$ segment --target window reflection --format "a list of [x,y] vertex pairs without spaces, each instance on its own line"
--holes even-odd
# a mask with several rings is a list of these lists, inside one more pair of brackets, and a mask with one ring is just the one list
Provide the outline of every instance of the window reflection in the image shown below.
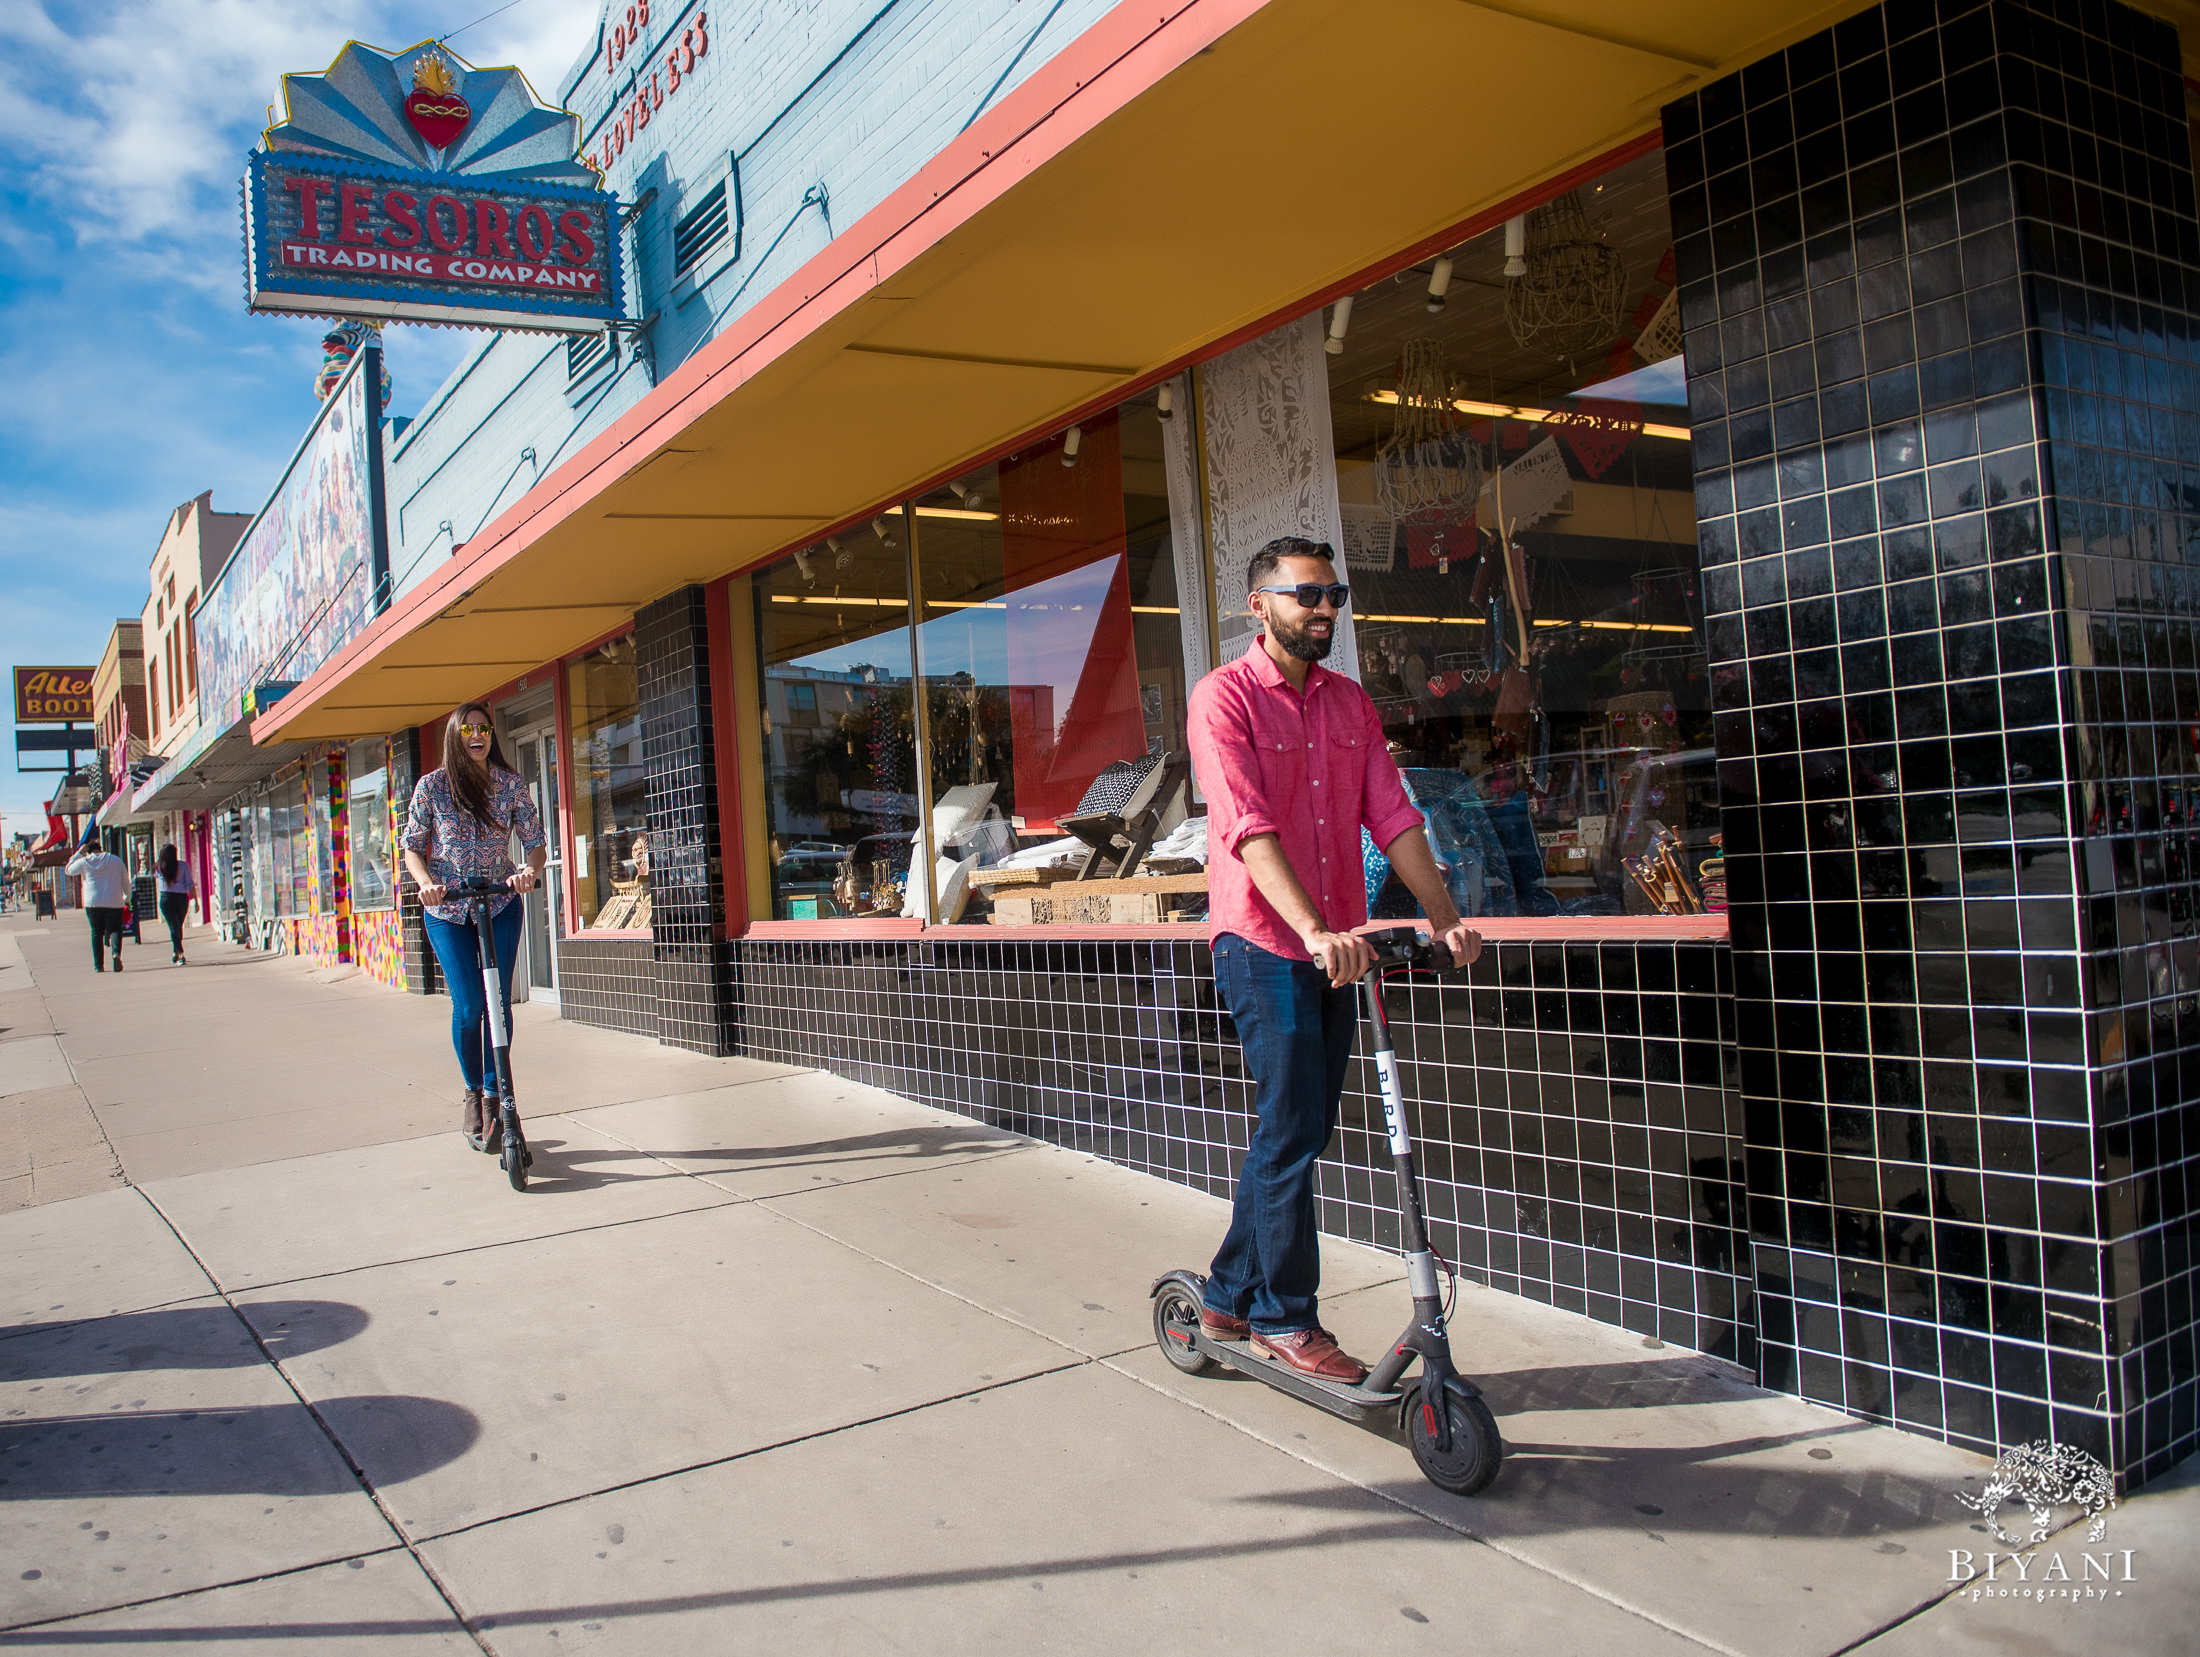
[[347,750],[347,849],[349,861],[351,908],[355,913],[386,909],[393,906],[390,818],[386,743],[380,739],[367,739],[350,744]]
[[894,512],[759,570],[749,584],[760,666],[772,915],[778,919],[812,919],[903,912],[919,807],[908,610],[906,515]]
[[651,922],[646,786],[632,634],[608,642],[568,665],[568,708],[571,736],[572,858],[578,929],[598,930],[648,929]]
[[[1585,187],[1550,223],[1577,223],[1625,272],[1625,302],[1601,319],[1576,320],[1570,342],[1522,325],[1500,228],[1448,252],[1456,273],[1442,308],[1431,315],[1424,271],[1355,295],[1340,352],[1327,355],[1339,501],[1360,671],[1464,913],[1502,915],[1693,913],[1724,906],[1684,380],[1670,314],[1673,280],[1662,156],[1653,154]],[[1377,917],[1416,914],[1411,894],[1371,856]]]
[[1107,765],[1183,749],[1185,685],[1169,510],[1157,413],[1150,399],[1081,423],[1072,452],[1067,432],[1039,442],[918,501],[915,510],[923,594],[917,653],[926,688],[934,796],[957,787],[991,788],[989,801],[1023,841],[1053,837]]

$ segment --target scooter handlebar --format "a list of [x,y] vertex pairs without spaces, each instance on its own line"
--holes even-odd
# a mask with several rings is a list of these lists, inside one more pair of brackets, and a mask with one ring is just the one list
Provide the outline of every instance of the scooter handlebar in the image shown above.
[[503,881],[491,882],[472,882],[448,884],[443,889],[445,901],[462,901],[471,899],[510,896],[515,895],[511,887]]
[[1456,964],[1449,949],[1440,941],[1409,926],[1363,934],[1365,941],[1373,947],[1378,967],[1386,965],[1402,965],[1442,972],[1453,970]]

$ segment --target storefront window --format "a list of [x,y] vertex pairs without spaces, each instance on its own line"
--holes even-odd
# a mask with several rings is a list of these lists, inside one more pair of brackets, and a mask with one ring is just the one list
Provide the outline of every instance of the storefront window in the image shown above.
[[276,782],[271,795],[273,867],[272,876],[273,914],[280,919],[304,912],[301,900],[303,883],[299,871],[304,851],[302,841],[303,794],[301,782],[294,771]]
[[897,511],[759,571],[750,582],[758,649],[772,917],[788,920],[903,912],[918,811],[904,513]]
[[[335,896],[330,794],[326,760],[318,757],[309,763],[303,780],[307,798],[313,853],[312,913],[334,914]],[[309,912],[301,906],[300,913]]]
[[394,901],[387,745],[383,739],[367,739],[352,743],[346,753],[348,846],[352,910],[356,913],[392,908]]
[[302,773],[292,778],[282,792],[289,821],[290,863],[288,873],[288,914],[300,917],[310,914],[311,882],[313,851],[307,780]]
[[266,921],[279,912],[276,906],[276,863],[274,811],[270,802],[264,795],[254,801],[247,813],[248,833],[247,865],[250,872],[249,915],[254,922]]
[[[1673,275],[1662,156],[1652,154],[1528,216],[1525,276],[1508,276],[1502,228],[1448,252],[1449,291],[1431,314],[1432,264],[1356,294],[1327,364],[1338,515],[1360,675],[1431,832],[1455,899],[1467,915],[1681,915],[1725,908],[1684,386],[1673,315]],[[1371,859],[1377,917],[1416,914],[1413,897]],[[1218,552],[1218,580],[1244,592],[1243,559]]]
[[589,930],[647,929],[650,924],[646,791],[632,634],[600,646],[568,666],[568,707],[571,736],[572,854],[578,928]]
[[960,787],[977,810],[999,812],[1021,850],[1062,835],[1061,820],[1083,808],[1097,778],[1112,765],[1142,768],[1184,750],[1186,683],[1169,484],[1160,411],[1152,394],[1001,459],[914,504],[922,596],[917,661],[925,688],[934,800]]

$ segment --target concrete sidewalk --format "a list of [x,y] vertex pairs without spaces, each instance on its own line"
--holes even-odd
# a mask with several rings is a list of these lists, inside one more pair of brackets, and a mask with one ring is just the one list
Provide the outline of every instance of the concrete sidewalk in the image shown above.
[[[524,1011],[517,1058],[538,1164],[525,1196],[457,1138],[446,1005],[197,941],[187,970],[135,949],[123,976],[94,975],[68,921],[0,934],[0,1104],[67,1093],[129,1183],[0,1215],[0,1647],[38,1651],[139,1643],[211,1651],[1133,1651],[1191,1640],[1438,1641],[1443,1649],[1760,1653],[2191,1650],[2199,1495],[2191,1466],[2108,1515],[2115,1592],[2088,1602],[1956,1597],[1949,1550],[1999,1548],[1954,1497],[1982,1484],[1982,1459],[1753,1389],[1733,1367],[1488,1290],[1463,1289],[1456,1343],[1496,1409],[1509,1455],[1497,1485],[1473,1501],[1436,1492],[1394,1433],[1341,1424],[1245,1380],[1178,1377],[1153,1348],[1146,1289],[1163,1268],[1204,1263],[1225,1221],[1216,1200],[814,1072],[696,1057]],[[1363,1354],[1396,1332],[1405,1295],[1392,1257],[1327,1243],[1324,1319]],[[2027,1565],[2036,1584],[2058,1548],[2079,1574],[2082,1531],[2063,1531]]]

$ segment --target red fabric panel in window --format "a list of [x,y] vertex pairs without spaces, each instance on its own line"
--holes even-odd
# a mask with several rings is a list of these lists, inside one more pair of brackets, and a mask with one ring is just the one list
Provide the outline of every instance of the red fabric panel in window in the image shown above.
[[[1054,818],[1072,811],[1107,763],[1144,754],[1146,738],[1140,705],[1129,586],[1119,425],[1112,412],[1083,423],[1075,464],[1064,466],[1064,440],[1059,436],[1002,460],[1000,468],[1003,562],[1008,607],[1006,640],[1015,770],[1015,808],[1032,832],[1052,832]],[[1065,709],[1056,709],[1056,690],[1076,664],[1068,654],[1081,647],[1083,656]],[[1073,594],[1078,608],[1064,608]]]

